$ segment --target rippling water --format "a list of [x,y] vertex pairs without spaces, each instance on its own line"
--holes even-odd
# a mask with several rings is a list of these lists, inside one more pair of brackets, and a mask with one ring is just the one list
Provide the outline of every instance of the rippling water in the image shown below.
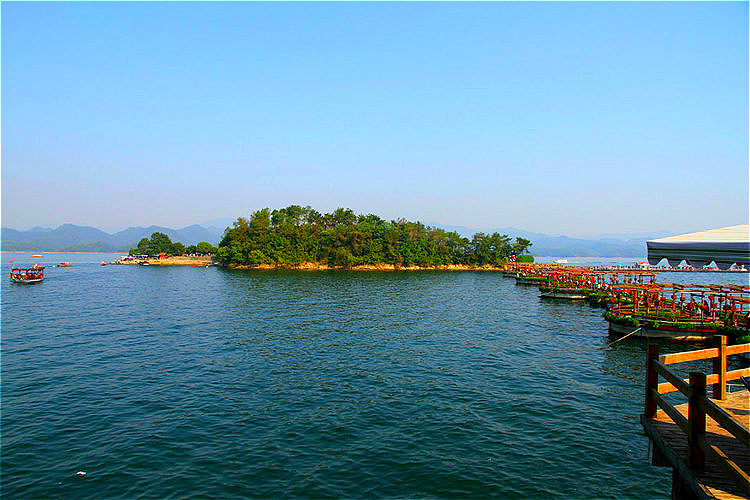
[[[645,342],[632,338],[601,350],[610,340],[600,310],[581,304],[539,300],[536,287],[522,287],[494,272],[338,272],[228,271],[219,269],[98,266],[99,256],[45,256],[75,262],[72,268],[48,268],[44,283],[24,286],[8,283],[8,260],[24,258],[3,253],[2,308],[2,495],[13,498],[252,497],[402,497],[667,498],[671,487],[670,469],[650,467],[638,417],[642,410]],[[720,279],[747,284],[747,276],[721,274]]]

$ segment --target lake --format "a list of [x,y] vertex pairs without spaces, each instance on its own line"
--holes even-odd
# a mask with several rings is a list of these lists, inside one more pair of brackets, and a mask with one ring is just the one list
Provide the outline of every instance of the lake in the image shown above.
[[[582,304],[540,300],[536,287],[516,286],[514,280],[489,272],[228,271],[220,268],[99,266],[114,255],[48,254],[38,260],[26,254],[2,253],[2,494],[10,498],[252,497],[257,498],[389,497],[452,498],[669,498],[672,470],[648,465],[648,441],[641,431],[646,340],[631,338],[604,349],[611,340],[601,310]],[[34,285],[11,284],[8,279],[11,258],[14,264],[72,262],[72,268],[47,268],[45,282]],[[658,281],[747,284],[747,274],[662,273]],[[664,342],[664,351],[691,348]]]

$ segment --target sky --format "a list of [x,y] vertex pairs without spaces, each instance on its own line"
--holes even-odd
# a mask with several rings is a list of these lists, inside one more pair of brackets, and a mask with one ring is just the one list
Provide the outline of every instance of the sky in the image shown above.
[[307,204],[324,213],[345,206],[359,213],[482,229],[504,227],[571,236],[662,230],[689,232],[748,222],[748,2],[529,2],[201,3],[2,2],[1,9],[2,226],[20,229],[69,223],[112,229],[141,225],[180,227],[217,218],[246,216],[260,208]]

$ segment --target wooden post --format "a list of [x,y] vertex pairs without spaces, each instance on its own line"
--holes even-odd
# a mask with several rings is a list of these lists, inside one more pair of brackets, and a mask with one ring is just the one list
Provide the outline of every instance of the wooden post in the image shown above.
[[653,366],[653,362],[658,360],[659,356],[659,346],[651,343],[648,347],[647,364],[646,376],[645,415],[648,418],[655,418],[657,410],[656,401],[651,396],[651,389],[658,389],[658,374]]
[[706,397],[706,375],[702,372],[690,372],[689,379],[691,388],[688,410],[688,418],[690,433],[688,437],[689,447],[689,465],[691,469],[698,470],[703,470],[705,463],[705,454],[698,443],[701,438],[705,439],[706,429],[706,415],[699,405],[700,400]]
[[726,336],[721,335],[714,337],[715,342],[718,349],[718,356],[713,359],[713,373],[718,375],[719,380],[718,383],[713,384],[713,398],[722,400],[726,399],[726,387],[727,357],[726,352],[727,344],[727,340]]

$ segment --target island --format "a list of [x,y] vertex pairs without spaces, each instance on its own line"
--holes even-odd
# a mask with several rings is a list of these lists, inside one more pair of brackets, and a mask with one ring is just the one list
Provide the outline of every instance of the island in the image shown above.
[[308,206],[291,205],[285,208],[273,210],[266,208],[253,212],[249,219],[240,217],[226,231],[216,250],[216,259],[224,267],[240,269],[339,269],[362,270],[407,270],[438,269],[453,270],[486,269],[501,270],[503,265],[514,258],[520,261],[533,262],[533,256],[523,254],[532,244],[528,239],[516,238],[514,242],[506,235],[477,233],[470,239],[453,232],[402,219],[387,221],[376,215],[355,214],[351,209],[339,208],[331,213],[322,214]]

